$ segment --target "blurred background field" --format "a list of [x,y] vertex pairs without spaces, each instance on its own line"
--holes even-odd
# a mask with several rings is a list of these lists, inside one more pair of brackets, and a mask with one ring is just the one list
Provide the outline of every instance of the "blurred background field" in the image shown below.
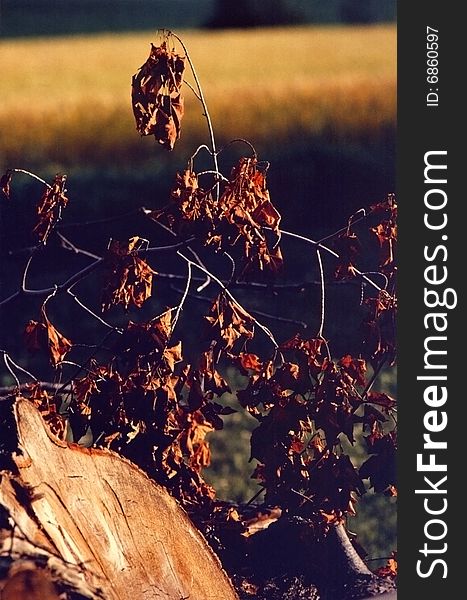
[[[159,207],[166,204],[176,171],[182,169],[198,144],[207,143],[207,129],[198,100],[186,89],[186,108],[181,137],[172,153],[167,153],[150,138],[140,138],[136,131],[130,104],[130,77],[145,62],[158,27],[175,27],[190,52],[205,94],[219,146],[234,138],[245,137],[255,145],[261,158],[271,162],[268,178],[272,199],[282,213],[284,227],[318,238],[342,227],[355,209],[377,202],[395,189],[396,45],[395,2],[336,0],[300,2],[237,2],[260,15],[269,27],[198,29],[216,17],[215,1],[77,0],[0,0],[1,36],[0,172],[12,167],[27,168],[48,179],[57,172],[68,172],[69,216],[75,221],[123,213],[139,206]],[[249,431],[254,424],[239,413],[226,417],[226,430],[212,436],[214,461],[210,476],[223,497],[247,501],[257,488],[249,478]],[[395,547],[395,505],[388,499],[368,495],[361,504],[360,517],[349,524],[372,557],[385,555]],[[267,310],[309,321],[310,301],[298,295],[281,300],[273,297]],[[40,188],[36,183],[20,177],[14,183],[13,200],[28,219]],[[2,236],[18,248],[30,244],[11,205],[5,208]],[[284,245],[289,258],[291,280],[310,278],[310,256]],[[14,259],[11,267],[3,254],[1,275],[5,287],[16,284],[10,275],[23,258]],[[270,5],[286,7],[285,25],[271,22]],[[104,231],[99,238],[90,231],[91,250],[99,253],[108,241]],[[344,320],[329,325],[334,337],[346,335]],[[244,297],[247,306],[261,309],[264,298]],[[220,163],[227,174],[235,154],[226,152]],[[394,373],[385,375],[383,389],[394,392]],[[334,311],[341,301],[330,288],[328,302]],[[32,284],[40,283],[41,271],[31,273]],[[339,311],[345,316],[345,302]],[[25,310],[25,319],[34,317]]]
[[[302,195],[315,206],[326,195],[327,214],[316,211],[316,226],[334,227],[334,219],[356,207],[378,200],[394,187],[395,121],[396,104],[395,53],[396,38],[394,25],[369,26],[309,26],[223,31],[185,31],[181,32],[200,77],[220,145],[235,137],[246,137],[257,147],[262,158],[271,161],[270,184],[279,200],[291,207],[291,225],[303,223],[306,213]],[[200,105],[189,91],[181,139],[175,153],[167,154],[149,138],[142,139],[136,133],[129,100],[131,76],[146,59],[150,42],[157,38],[154,31],[140,33],[6,40],[0,42],[2,65],[2,102],[0,108],[0,167],[20,166],[48,175],[66,170],[77,193],[91,182],[96,194],[104,199],[110,188],[125,199],[128,190],[122,187],[120,174],[125,171],[127,184],[137,188],[143,203],[155,204],[157,195],[166,194],[174,171],[183,167],[194,148],[208,139]]]
[[[395,28],[390,25],[368,27],[310,26],[240,31],[180,32],[200,76],[217,135],[221,142],[236,137],[245,137],[262,146],[296,143],[322,138],[328,144],[353,144],[367,150],[393,128],[395,117]],[[141,33],[12,40],[1,42],[2,70],[2,103],[0,108],[1,158],[3,165],[22,163],[35,168],[76,169],[80,167],[136,167],[147,161],[157,162],[161,154],[149,138],[141,140],[136,133],[129,103],[130,77],[146,59],[150,42],[157,38],[154,31]],[[197,99],[189,92],[179,156],[206,138],[205,125]]]

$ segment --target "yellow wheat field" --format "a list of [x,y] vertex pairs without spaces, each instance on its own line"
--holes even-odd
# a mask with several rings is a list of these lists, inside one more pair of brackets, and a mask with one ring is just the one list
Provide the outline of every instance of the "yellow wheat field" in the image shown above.
[[[369,139],[383,129],[394,125],[396,112],[396,30],[392,25],[365,27],[319,26],[223,32],[185,32],[180,34],[186,44],[199,76],[218,137],[223,141],[233,137],[246,137],[255,143],[273,140],[283,143],[293,137],[317,137],[336,141],[357,138]],[[141,140],[135,130],[130,104],[130,77],[146,59],[151,41],[158,41],[154,32],[138,33],[1,41],[0,48],[2,67],[0,117],[0,162],[3,168],[20,164],[34,167],[48,165],[58,168],[94,164],[132,165],[151,156],[154,151],[151,140]],[[182,149],[204,140],[205,125],[199,104],[190,91],[186,90],[187,104],[182,136]]]

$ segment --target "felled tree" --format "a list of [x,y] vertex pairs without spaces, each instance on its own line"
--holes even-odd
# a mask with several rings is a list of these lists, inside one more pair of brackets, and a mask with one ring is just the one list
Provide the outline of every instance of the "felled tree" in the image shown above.
[[[372,388],[383,368],[395,362],[396,201],[393,195],[353,214],[340,230],[319,240],[284,230],[266,182],[270,163],[260,160],[252,144],[244,139],[232,141],[247,150],[225,175],[220,171],[219,157],[227,148],[218,149],[205,98],[193,65],[182,40],[170,32],[163,32],[160,45],[152,45],[149,58],[133,78],[132,100],[138,133],[153,136],[162,147],[172,151],[181,131],[185,88],[190,87],[201,103],[208,127],[209,143],[196,149],[183,171],[176,175],[168,202],[161,208],[140,207],[134,212],[154,233],[149,240],[140,235],[107,241],[99,256],[71,242],[64,234],[68,201],[65,176],[57,175],[51,185],[23,169],[10,169],[2,179],[3,192],[10,199],[12,178],[22,173],[33,176],[43,186],[32,235],[37,240],[17,281],[17,289],[0,301],[0,310],[14,312],[15,300],[26,297],[42,300],[38,312],[24,322],[24,341],[28,350],[39,355],[40,378],[4,348],[3,361],[12,381],[1,393],[30,400],[58,439],[111,450],[130,460],[179,501],[218,554],[242,597],[271,599],[304,592],[309,597],[360,598],[392,587],[368,570],[344,533],[345,518],[354,514],[358,497],[365,493],[364,479],[377,491],[395,496],[396,400]],[[245,387],[235,391],[240,406],[259,422],[251,437],[251,458],[257,462],[253,475],[265,496],[262,505],[239,506],[217,500],[215,490],[202,477],[212,455],[207,436],[223,428],[223,418],[236,410],[218,399],[233,388],[229,376],[236,372],[249,379]],[[240,292],[246,289],[278,294],[286,290],[307,290],[311,284],[320,291],[316,332],[309,333],[309,326],[281,339],[262,321],[275,315],[251,310]],[[348,312],[356,333],[352,350],[335,356],[326,334],[328,315],[327,293],[330,285],[361,288],[360,305]],[[29,272],[37,257],[44,258],[52,245],[91,261],[79,270],[66,274],[60,283],[37,289],[29,288]],[[285,237],[305,246],[316,259],[318,281],[294,283],[281,282],[288,265],[281,248]],[[52,308],[59,298],[68,299],[108,331],[102,341],[95,329],[83,343],[73,322],[59,328]],[[18,465],[10,460],[21,442],[20,421],[9,425],[7,412],[3,417],[2,451],[11,477]],[[178,301],[148,316],[146,309],[164,281],[183,281]],[[210,304],[195,337],[182,316],[190,301]],[[368,457],[358,469],[342,445],[344,437],[352,445],[364,443]],[[151,262],[160,255],[172,257],[185,273],[162,273]],[[197,170],[196,164],[203,150],[212,161],[212,169]],[[170,244],[156,245],[156,234],[163,229],[174,239]],[[299,540],[305,550],[298,559],[289,553]],[[100,275],[87,292],[79,286]],[[185,81],[187,64],[191,68],[194,84]],[[222,275],[221,261],[230,265],[229,277]],[[11,508],[4,503],[9,524],[14,517]],[[291,325],[298,323],[284,315],[275,316]]]

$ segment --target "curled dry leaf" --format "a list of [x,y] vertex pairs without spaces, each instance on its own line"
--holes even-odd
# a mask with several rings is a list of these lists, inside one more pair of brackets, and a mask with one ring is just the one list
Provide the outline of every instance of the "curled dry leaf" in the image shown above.
[[278,236],[281,217],[279,213],[271,202],[266,183],[266,168],[260,169],[256,158],[248,158],[242,157],[232,170],[231,175],[219,202],[219,218],[232,226],[232,231],[228,237],[228,242],[232,245],[237,244],[240,239],[243,244],[243,251],[246,261],[245,271],[255,265],[262,270],[266,267],[274,272],[282,266],[282,258],[278,244],[269,244],[264,229],[269,228]]
[[141,239],[136,236],[124,242],[113,240],[110,245],[104,260],[104,267],[106,271],[106,280],[102,297],[102,310],[107,310],[113,305],[122,304],[126,310],[131,305],[140,308],[147,299],[151,296],[153,275],[156,274],[146,262],[138,256],[137,249]]
[[65,191],[66,175],[57,174],[51,186],[46,188],[37,206],[37,212],[39,219],[33,231],[38,235],[40,241],[45,243],[49,235],[56,223],[60,220],[61,212],[67,205],[68,199],[65,195]]
[[218,334],[219,340],[223,345],[223,349],[227,351],[232,350],[235,343],[239,340],[243,340],[252,339],[254,334],[254,319],[244,309],[221,293],[216,299],[211,307],[209,316],[205,317],[212,327],[218,329]]
[[365,360],[360,358],[355,358],[348,354],[341,358],[338,364],[341,367],[346,371],[353,380],[354,384],[361,386],[365,386],[366,382],[366,378],[365,376],[367,368]]
[[184,100],[180,92],[185,68],[185,58],[169,48],[166,40],[159,47],[152,44],[149,57],[132,79],[132,104],[138,132],[143,136],[154,135],[157,141],[167,149],[172,150],[176,141],[180,136],[180,126],[184,111]]
[[356,261],[360,254],[362,249],[359,238],[353,233],[348,230],[337,237],[334,243],[335,248],[339,256],[338,263],[335,272],[336,279],[343,280],[355,277],[355,269]]
[[49,353],[50,359],[53,366],[57,366],[62,361],[66,355],[72,348],[72,343],[55,328],[46,315],[44,307],[42,307],[41,314],[42,318],[40,322],[31,319],[26,326],[25,331],[25,339],[26,347],[31,351],[44,351]]
[[12,173],[14,173],[10,170],[7,170],[0,180],[0,187],[2,191],[9,200],[10,198],[10,187],[12,179]]
[[397,578],[398,569],[397,554],[396,552],[392,552],[390,557],[387,561],[386,565],[382,566],[375,570],[375,574],[381,577],[385,577],[393,579]]

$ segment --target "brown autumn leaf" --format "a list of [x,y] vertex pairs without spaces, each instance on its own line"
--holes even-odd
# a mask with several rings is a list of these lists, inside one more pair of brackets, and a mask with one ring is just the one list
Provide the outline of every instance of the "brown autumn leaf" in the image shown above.
[[347,354],[339,360],[338,364],[349,374],[356,384],[361,386],[365,386],[366,382],[365,374],[367,369],[366,362],[364,359],[359,358],[357,359],[352,357],[351,355]]
[[223,395],[226,392],[231,392],[231,389],[225,380],[217,370],[215,365],[213,348],[211,348],[207,351],[202,353],[199,360],[199,369],[191,372],[190,375],[189,380],[195,382],[203,382],[203,387],[206,392],[211,392],[219,396]]
[[78,401],[83,403],[87,403],[89,396],[94,393],[98,392],[97,382],[96,381],[97,375],[91,371],[86,376],[82,378],[78,378],[73,381],[73,389],[75,396]]
[[298,332],[295,336],[281,345],[281,350],[287,350],[294,351],[302,355],[306,358],[311,374],[315,377],[322,371],[324,370],[328,363],[328,357],[323,351],[324,340],[321,338],[303,339]]
[[173,372],[175,367],[175,363],[182,361],[182,344],[180,340],[177,344],[169,348],[165,348],[163,354],[164,359],[170,371]]
[[12,179],[12,175],[13,171],[9,169],[5,173],[1,178],[0,181],[0,186],[2,191],[9,200],[10,198],[10,187]]
[[112,241],[104,259],[104,265],[106,282],[102,293],[102,311],[108,310],[113,305],[122,304],[126,310],[132,305],[140,308],[151,295],[152,291],[152,278],[156,273],[143,259],[138,256],[138,246],[140,242],[140,238],[136,236],[131,238],[126,242]]
[[38,222],[32,231],[37,234],[41,242],[46,243],[48,237],[56,223],[60,220],[62,210],[66,207],[68,200],[65,194],[66,175],[57,174],[51,186],[45,189],[41,197],[37,207],[37,213],[39,218]]
[[393,264],[395,257],[395,244],[397,240],[397,226],[395,222],[385,221],[370,229],[370,230],[374,235],[380,247],[380,256],[379,265],[381,269],[386,269]]
[[180,93],[185,67],[185,57],[179,55],[173,49],[169,49],[167,41],[163,41],[160,46],[151,45],[150,55],[146,61],[132,79],[132,105],[138,131],[142,136],[153,135],[160,144],[167,149],[172,150],[176,141],[180,136],[180,127],[184,109],[184,100]]
[[55,366],[63,360],[66,355],[72,348],[72,343],[55,328],[46,315],[44,307],[42,307],[41,314],[42,319],[40,323],[31,319],[26,326],[25,331],[25,341],[27,349],[31,351],[48,351],[52,365]]
[[188,168],[181,173],[177,173],[175,184],[171,192],[171,202],[163,209],[150,212],[148,216],[156,221],[163,219],[172,230],[184,238],[195,236],[206,244],[212,243],[213,232],[217,224],[215,220],[215,203],[211,193],[200,187],[197,174]]
[[370,391],[367,395],[368,402],[383,407],[383,409],[391,409],[396,407],[397,403],[395,399],[384,393],[378,392]]
[[254,334],[254,319],[244,309],[221,293],[216,299],[211,307],[209,316],[205,317],[207,321],[211,324],[213,328],[218,328],[218,335],[220,339],[224,344],[223,349],[227,351],[232,350],[235,343],[239,340],[243,340],[252,339]]
[[272,204],[266,182],[266,174],[267,168],[260,168],[257,159],[242,157],[232,171],[218,204],[217,214],[220,221],[230,225],[230,233],[223,235],[223,242],[232,245],[243,244],[243,256],[246,260],[244,271],[256,266],[261,270],[266,267],[274,272],[282,265],[282,257],[278,245],[269,243],[269,238],[264,229],[271,229],[278,237],[281,217],[279,213]]
[[380,567],[374,571],[376,575],[384,578],[388,578],[395,579],[397,576],[398,571],[397,552],[392,552],[390,557],[388,559],[386,565]]
[[263,365],[259,358],[256,354],[241,352],[238,356],[238,363],[243,373],[247,375],[250,370],[258,374],[261,370]]
[[30,320],[27,324],[25,328],[24,334],[25,344],[28,351],[33,352],[46,349],[47,347],[47,328],[45,324],[34,320]]
[[335,272],[336,279],[343,280],[355,277],[355,264],[357,259],[361,252],[361,244],[359,239],[354,233],[347,231],[338,236],[335,241],[334,244],[336,250],[339,255],[338,263]]

